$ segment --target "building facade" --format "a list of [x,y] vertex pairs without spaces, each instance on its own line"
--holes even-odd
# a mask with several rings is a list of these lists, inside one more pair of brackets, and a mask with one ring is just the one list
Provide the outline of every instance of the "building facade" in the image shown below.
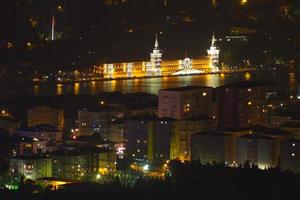
[[241,165],[243,165],[247,160],[250,164],[254,164],[258,166],[258,168],[263,169],[267,169],[272,167],[276,167],[278,164],[278,155],[274,152],[274,148],[276,148],[276,143],[274,139],[270,137],[253,134],[251,135],[243,136],[237,139],[236,149],[237,155],[236,153],[237,163]]
[[52,159],[47,157],[32,156],[30,157],[18,157],[10,159],[10,171],[13,176],[25,176],[26,179],[30,179],[35,180],[39,178],[50,177],[52,176]]
[[216,132],[202,132],[204,133],[199,133],[192,135],[191,156],[192,160],[199,161],[201,161],[201,163],[206,164],[219,163],[226,162],[226,145],[227,135],[225,134],[220,133]]
[[30,127],[34,127],[38,125],[44,124],[48,124],[56,127],[62,130],[62,129],[64,126],[64,110],[62,109],[60,110],[42,106],[43,107],[38,107],[28,110],[27,115],[27,126]]
[[191,138],[193,134],[202,131],[210,130],[215,128],[214,123],[208,119],[200,119],[178,120],[170,118],[159,118],[155,116],[140,116],[125,120],[124,140],[125,138],[125,153],[128,158],[133,159],[143,159],[158,165],[170,159],[187,160],[191,160]]
[[262,124],[264,122],[263,113],[263,108],[262,106],[265,102],[265,88],[259,84],[252,82],[239,82],[216,88],[217,106],[217,112],[218,127],[222,129],[223,128],[242,128],[249,127]]
[[116,170],[116,153],[110,150],[93,148],[88,150],[83,151],[63,152],[57,152],[52,155],[53,161],[53,167],[52,176],[55,178],[60,178],[74,180],[83,180],[90,177],[95,177],[95,175],[100,174],[105,175]]
[[37,125],[39,126],[24,128],[19,128],[16,132],[16,136],[23,137],[23,136],[27,137],[36,138],[42,141],[54,142],[58,142],[62,140],[62,131],[58,129],[54,126],[48,125]]
[[200,116],[203,116],[214,119],[216,118],[215,113],[215,105],[213,99],[213,95],[214,89],[210,87],[190,86],[184,87],[159,90],[159,104],[158,113],[159,117],[167,117],[177,119],[179,120],[193,118]]
[[129,62],[115,63],[107,63],[96,67],[97,74],[101,74],[104,78],[110,79],[127,78],[149,77],[158,76],[183,75],[186,74],[196,74],[216,72],[218,71],[219,59],[219,50],[215,45],[215,40],[214,35],[212,41],[212,45],[208,51],[207,50],[208,55],[197,58],[192,59],[187,57],[183,59],[167,60],[162,60],[163,53],[159,48],[157,36],[156,35],[155,45],[153,50],[150,54],[150,61]]
[[91,110],[86,109],[78,111],[78,127],[79,131],[78,134],[81,135],[91,135],[94,133],[100,133],[103,138],[108,139],[109,137],[108,135],[110,128],[111,123],[120,119],[124,116],[124,110],[107,109]]
[[14,147],[12,151],[13,155],[13,156],[17,156],[28,155],[26,156],[37,154],[41,154],[46,153],[47,149],[47,141],[40,140],[37,138],[35,138],[23,136],[17,138],[13,141]]
[[300,170],[300,141],[295,139],[290,139],[292,140],[288,140],[281,143],[281,151],[280,164],[280,168],[284,170],[289,170],[299,174]]

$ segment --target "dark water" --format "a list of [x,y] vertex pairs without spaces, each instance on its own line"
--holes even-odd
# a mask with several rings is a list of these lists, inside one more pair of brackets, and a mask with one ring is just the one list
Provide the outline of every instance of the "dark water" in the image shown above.
[[5,96],[13,96],[23,94],[39,96],[60,95],[79,95],[81,94],[96,95],[100,92],[109,92],[118,91],[124,93],[146,92],[147,93],[157,94],[160,89],[185,86],[190,85],[195,85],[216,87],[238,81],[246,80],[261,81],[271,81],[279,84],[290,92],[291,95],[296,95],[297,91],[297,86],[300,82],[299,78],[300,78],[299,74],[296,73],[280,72],[269,71],[271,72],[255,72],[247,73],[225,74],[213,74],[207,75],[187,76],[173,77],[155,78],[139,79],[123,80],[101,81],[83,82],[77,83],[55,84],[42,84],[25,87],[20,87],[12,89],[1,89],[1,94]]

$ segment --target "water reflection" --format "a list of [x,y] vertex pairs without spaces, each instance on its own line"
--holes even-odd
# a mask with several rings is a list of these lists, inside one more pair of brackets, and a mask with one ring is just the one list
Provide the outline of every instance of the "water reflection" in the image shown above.
[[80,93],[80,84],[79,83],[75,83],[74,86],[74,95],[79,95]]
[[63,91],[63,85],[61,84],[57,84],[56,87],[56,95],[62,95]]
[[296,74],[294,73],[289,73],[288,82],[290,94],[292,96],[296,96],[297,94],[297,89]]
[[251,74],[248,72],[246,72],[245,75],[245,80],[249,81],[251,78]]
[[[136,79],[124,80],[100,81],[83,82],[77,83],[58,84],[54,85],[48,84],[32,86],[28,88],[19,88],[17,92],[14,91],[13,95],[22,94],[47,96],[52,95],[78,95],[83,94],[92,95],[96,95],[101,92],[111,92],[118,91],[124,93],[128,93],[143,92],[157,94],[160,89],[179,87],[190,85],[217,87],[222,85],[231,83],[237,81],[247,80],[260,81],[274,81],[279,83],[294,95],[296,94],[297,86],[297,76],[293,73],[284,73],[280,72],[272,74],[271,72],[265,73],[252,72],[254,73],[225,74],[204,75],[192,76],[169,77],[157,78]],[[0,91],[4,94],[12,91],[11,90],[7,91]]]
[[40,86],[38,85],[34,85],[34,94],[35,96],[39,94]]

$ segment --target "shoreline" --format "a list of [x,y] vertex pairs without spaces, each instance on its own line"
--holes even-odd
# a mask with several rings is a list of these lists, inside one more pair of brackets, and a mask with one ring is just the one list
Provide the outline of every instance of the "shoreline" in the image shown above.
[[191,76],[213,75],[229,74],[241,73],[257,71],[257,69],[239,69],[241,70],[233,71],[226,71],[214,72],[200,73],[194,74],[174,75],[167,75],[157,76],[153,76],[145,77],[147,76],[139,77],[131,77],[111,78],[93,78],[86,80],[76,80],[56,81],[42,81],[36,82],[32,81],[30,82],[34,85],[53,84],[69,84],[87,82],[101,82],[110,81],[127,80],[144,79],[159,78],[172,77]]

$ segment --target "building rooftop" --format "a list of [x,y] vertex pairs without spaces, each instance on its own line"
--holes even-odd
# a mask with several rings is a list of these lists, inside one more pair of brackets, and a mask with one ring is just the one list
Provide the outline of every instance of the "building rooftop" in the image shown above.
[[121,112],[125,109],[123,107],[107,106],[95,106],[93,107],[89,106],[91,107],[86,107],[79,110],[79,112],[96,112],[94,113],[98,112],[100,113],[115,112]]
[[228,136],[228,134],[216,131],[202,131],[204,132],[200,132],[193,134],[192,133],[192,137],[201,136]]
[[24,136],[20,136],[22,137],[15,137],[12,139],[14,143],[15,142],[20,143],[24,142],[29,143],[39,142],[42,141],[37,138],[30,137]]
[[159,91],[170,91],[183,92],[187,91],[200,89],[209,88],[213,89],[212,87],[202,86],[186,86],[184,87],[170,88],[166,89],[162,89]]
[[238,81],[240,82],[235,82],[225,85],[218,87],[219,88],[238,88],[242,89],[246,88],[263,87],[273,85],[273,83],[267,82],[262,82],[246,81]]
[[19,132],[56,132],[61,131],[58,128],[52,125],[46,124],[42,124],[44,125],[38,125],[34,127],[26,127],[20,128],[16,131]]
[[252,127],[254,128],[252,129],[255,134],[268,136],[272,137],[281,136],[286,136],[291,135],[291,133],[287,131],[285,131],[279,128],[269,128],[262,126],[254,126],[256,127]]
[[139,116],[134,116],[127,119],[127,121],[177,121],[177,120],[172,118],[166,117],[160,118],[156,115],[137,115]]
[[102,148],[89,145],[68,145],[73,147],[73,149],[71,150],[59,150],[51,153],[51,155],[62,156],[80,156],[85,155],[89,153],[106,153],[112,151],[111,149],[107,148]]
[[289,139],[282,142],[285,143],[298,143],[299,145],[300,141],[299,139],[297,139],[291,138],[293,139]]
[[272,140],[272,137],[267,136],[263,135],[255,134],[251,134],[249,135],[245,135],[238,138],[239,139],[261,139],[268,140]]
[[48,156],[50,155],[35,154],[31,155],[25,155],[13,157],[12,156],[11,160],[36,160],[44,159],[48,159],[52,158]]
[[286,122],[280,127],[293,128],[300,128],[300,122],[296,121],[288,121],[290,122]]
[[0,121],[4,120],[2,121],[7,121],[15,123],[19,123],[19,121],[15,119],[9,117],[3,116],[1,116],[0,119]]

